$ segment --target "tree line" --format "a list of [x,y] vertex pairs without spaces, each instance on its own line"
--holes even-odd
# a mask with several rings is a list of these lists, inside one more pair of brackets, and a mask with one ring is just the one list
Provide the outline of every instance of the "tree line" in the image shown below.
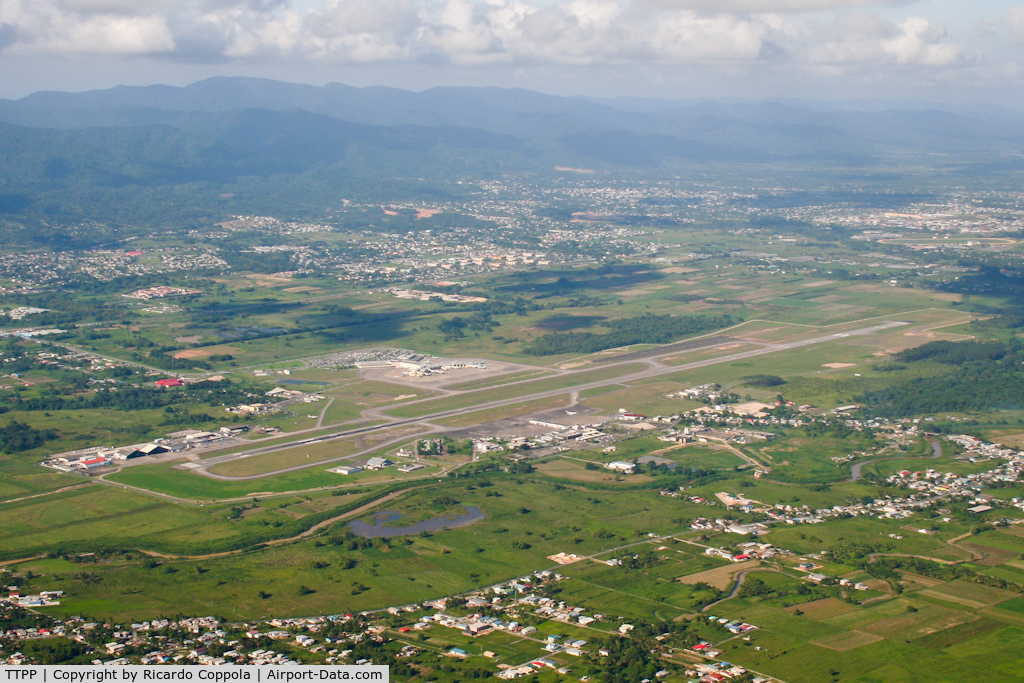
[[720,329],[734,324],[738,321],[730,315],[702,315],[676,316],[646,314],[641,316],[619,319],[605,324],[612,330],[607,333],[578,332],[554,333],[541,336],[525,346],[522,351],[529,355],[542,356],[572,353],[582,354],[593,353],[613,348],[638,344],[664,344],[672,342],[682,337],[710,330]]

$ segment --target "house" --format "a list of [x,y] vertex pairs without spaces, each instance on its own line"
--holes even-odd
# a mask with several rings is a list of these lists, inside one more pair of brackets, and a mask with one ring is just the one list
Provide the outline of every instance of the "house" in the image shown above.
[[95,457],[93,458],[79,460],[77,464],[79,468],[88,470],[108,465],[109,461],[105,458],[101,457]]
[[184,383],[181,379],[175,378],[171,378],[167,379],[156,380],[156,385],[160,387],[170,388],[171,387],[179,387],[184,385]]
[[636,467],[633,463],[622,461],[614,461],[607,464],[605,467],[610,470],[617,471],[629,474],[634,473]]
[[371,457],[366,464],[366,469],[373,470],[379,470],[394,464],[386,458],[380,457]]

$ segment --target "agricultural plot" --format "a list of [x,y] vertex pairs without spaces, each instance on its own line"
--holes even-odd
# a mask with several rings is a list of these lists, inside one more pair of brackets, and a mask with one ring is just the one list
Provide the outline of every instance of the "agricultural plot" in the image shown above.
[[[998,621],[967,612],[899,599],[870,603],[863,607],[853,607],[836,616],[807,620],[811,613],[785,616],[764,606],[743,607],[745,601],[735,600],[715,610],[761,626],[746,644],[727,643],[723,656],[787,680],[829,681],[835,679],[857,681],[912,681],[921,676],[930,681],[961,680],[956,677],[967,671],[976,657],[983,652],[995,680],[1010,681],[1013,668],[1021,659],[1012,644],[1016,629]],[[810,607],[812,612],[818,607],[813,603],[806,603],[800,608]],[[906,612],[911,604],[916,611]],[[761,646],[760,652],[749,645]]]
[[828,637],[812,642],[812,644],[829,649],[844,652],[865,646],[883,640],[882,636],[856,631],[852,631]]
[[759,562],[753,561],[740,564],[729,563],[723,564],[710,569],[677,577],[679,582],[689,584],[705,583],[721,590],[726,590],[734,584],[736,575],[740,572],[753,570],[760,566]]

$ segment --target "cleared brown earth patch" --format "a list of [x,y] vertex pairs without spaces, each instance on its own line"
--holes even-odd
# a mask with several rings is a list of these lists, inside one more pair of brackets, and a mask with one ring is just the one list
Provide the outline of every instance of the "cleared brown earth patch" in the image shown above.
[[176,352],[172,358],[187,359],[192,359],[205,358],[217,354],[240,353],[242,350],[234,347],[205,347],[207,348],[187,349]]
[[[1017,432],[1019,433],[1014,433],[990,437],[993,442],[1000,444],[1009,448],[1013,448],[1017,449],[1024,448],[1024,432]],[[1022,530],[1020,535],[1024,535],[1024,530]]]
[[732,584],[737,573],[760,567],[760,561],[748,561],[741,563],[728,565],[684,576],[678,577],[677,580],[683,583],[692,585],[703,582],[722,590],[728,589]]
[[653,480],[647,475],[631,475],[627,477],[618,476],[603,468],[599,470],[585,470],[585,463],[566,459],[556,459],[537,465],[537,470],[546,475],[552,477],[570,479],[583,482],[591,482],[614,483],[620,480],[622,484],[634,485],[639,482],[648,482]]
[[866,579],[868,580],[861,581],[871,589],[888,592],[890,591],[890,587],[888,583],[884,580],[880,579]]

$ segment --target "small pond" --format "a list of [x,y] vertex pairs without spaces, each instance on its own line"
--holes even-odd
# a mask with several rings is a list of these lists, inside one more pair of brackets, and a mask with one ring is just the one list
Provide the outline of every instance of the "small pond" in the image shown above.
[[389,538],[419,534],[424,531],[433,532],[449,528],[463,527],[483,519],[485,515],[478,507],[465,504],[463,513],[458,515],[447,514],[432,518],[407,526],[385,526],[401,519],[402,515],[394,511],[386,511],[378,513],[372,518],[372,523],[356,520],[349,523],[350,530],[357,535],[367,538]]

